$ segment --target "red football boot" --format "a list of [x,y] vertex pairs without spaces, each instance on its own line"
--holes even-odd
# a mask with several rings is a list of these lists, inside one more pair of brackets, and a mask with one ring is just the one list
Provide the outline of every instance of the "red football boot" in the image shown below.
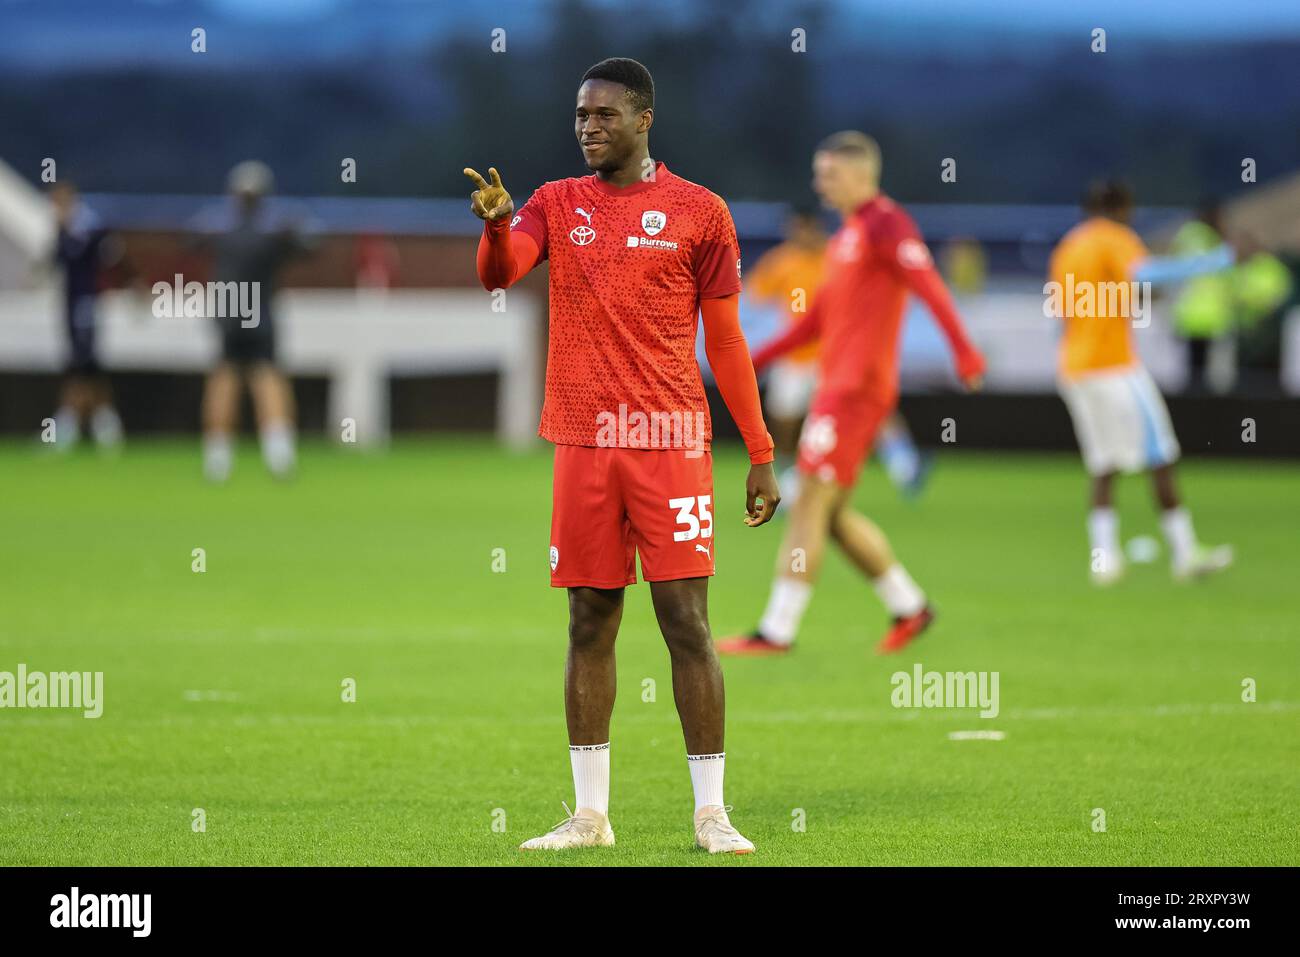
[[717,642],[716,647],[717,652],[724,655],[745,656],[773,656],[786,654],[790,651],[792,646],[771,641],[756,631],[748,634],[730,637]]
[[926,605],[921,611],[912,616],[895,618],[890,630],[877,646],[876,654],[888,654],[900,651],[925,631],[936,617],[931,606]]

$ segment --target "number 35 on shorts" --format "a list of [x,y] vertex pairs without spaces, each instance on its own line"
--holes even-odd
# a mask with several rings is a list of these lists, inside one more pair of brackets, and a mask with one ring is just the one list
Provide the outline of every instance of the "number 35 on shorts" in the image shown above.
[[676,521],[679,528],[673,535],[674,542],[690,541],[699,538],[708,538],[712,536],[713,520],[709,507],[711,500],[711,495],[703,495],[689,497],[673,498],[669,500],[669,506],[677,511]]

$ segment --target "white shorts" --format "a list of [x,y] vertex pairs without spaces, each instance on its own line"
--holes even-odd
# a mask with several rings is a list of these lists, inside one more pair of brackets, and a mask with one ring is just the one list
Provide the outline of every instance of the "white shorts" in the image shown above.
[[814,361],[795,362],[779,361],[773,365],[766,394],[766,404],[771,417],[778,419],[799,419],[806,414],[818,380],[818,364]]
[[1069,410],[1087,471],[1092,475],[1150,470],[1176,461],[1181,453],[1165,403],[1145,367],[1136,367],[1092,373],[1073,379],[1061,379],[1057,385]]

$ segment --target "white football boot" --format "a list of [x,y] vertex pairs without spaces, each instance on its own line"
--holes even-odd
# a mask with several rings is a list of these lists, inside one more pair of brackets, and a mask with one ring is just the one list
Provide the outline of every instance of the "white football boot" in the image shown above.
[[1174,578],[1179,581],[1185,581],[1206,576],[1228,568],[1234,560],[1234,552],[1231,545],[1222,545],[1209,547],[1198,545],[1192,555],[1185,561],[1174,564],[1172,571]]
[[727,813],[732,807],[711,805],[699,809],[695,814],[694,825],[697,845],[712,854],[726,853],[735,854],[748,854],[754,852],[755,846],[731,825]]
[[562,803],[568,817],[545,834],[527,841],[520,845],[520,850],[559,850],[578,847],[613,846],[615,838],[607,816],[591,809],[581,808],[575,813],[571,812],[566,803]]

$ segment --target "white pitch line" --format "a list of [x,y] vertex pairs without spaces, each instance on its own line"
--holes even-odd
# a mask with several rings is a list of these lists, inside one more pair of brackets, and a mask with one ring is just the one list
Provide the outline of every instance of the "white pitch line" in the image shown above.
[[207,701],[230,702],[241,700],[242,696],[239,692],[218,690],[192,690],[183,691],[182,696],[183,700],[191,702]]
[[[517,718],[424,712],[381,716],[339,712],[339,717],[316,714],[255,713],[231,717],[201,717],[192,712],[186,716],[169,715],[108,721],[106,716],[97,723],[102,726],[210,725],[214,722],[230,722],[239,727],[342,724],[413,728],[433,725],[449,734],[451,728],[563,726],[563,715],[541,714]],[[1300,710],[1300,702],[1284,701],[1252,704],[1188,704],[1121,707],[1087,707],[1016,709],[1000,712],[997,720],[1049,720],[1102,717],[1163,717],[1212,714],[1243,716],[1279,715]],[[933,720],[955,720],[963,712],[974,713],[974,709],[886,709],[871,711],[780,712],[751,714],[734,712],[729,716],[733,722],[757,724],[808,723],[852,724],[879,723],[923,717]],[[43,715],[13,713],[19,709],[1,709],[0,725],[37,725],[80,724],[86,721],[80,714],[70,715],[60,709],[22,709],[26,711],[43,710]],[[663,716],[631,712],[617,716],[621,724],[661,723]]]
[[[1069,706],[1052,708],[1004,709],[998,716],[998,720],[1051,720],[1102,717],[1164,717],[1209,714],[1237,715],[1237,716],[1287,713],[1300,710],[1300,701],[1278,701],[1263,703],[1194,703],[1117,706]],[[839,723],[886,722],[894,720],[915,720],[923,717],[933,720],[950,720],[974,709],[928,708],[905,708],[867,711],[843,711],[759,713],[753,714],[732,710],[728,716],[734,721],[760,723],[812,722]]]

